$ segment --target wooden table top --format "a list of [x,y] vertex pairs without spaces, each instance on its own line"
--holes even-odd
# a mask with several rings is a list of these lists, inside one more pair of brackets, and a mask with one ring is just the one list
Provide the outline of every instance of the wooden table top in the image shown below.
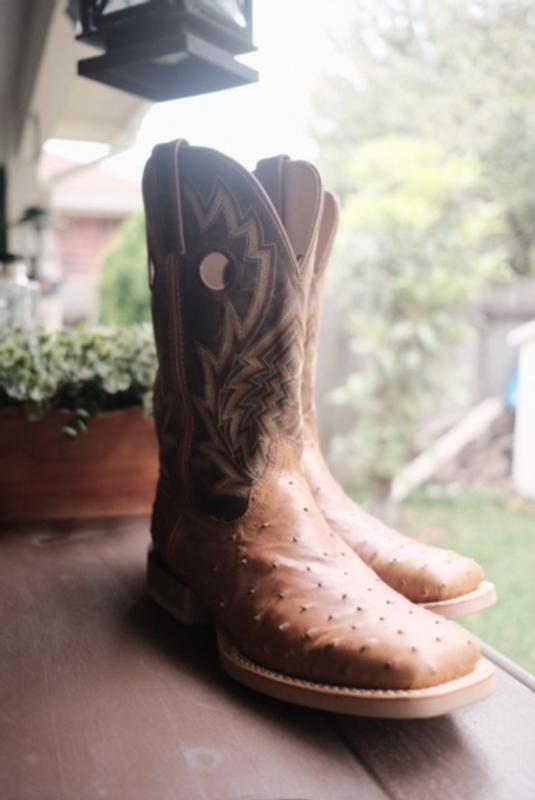
[[499,670],[497,693],[481,704],[435,720],[398,722],[347,718],[301,709],[259,696],[232,682],[218,667],[211,630],[183,629],[144,595],[144,572],[148,525],[145,519],[72,525],[67,523],[1,529],[0,539],[0,800],[305,800],[420,800],[503,800],[535,800],[535,692],[505,671]]

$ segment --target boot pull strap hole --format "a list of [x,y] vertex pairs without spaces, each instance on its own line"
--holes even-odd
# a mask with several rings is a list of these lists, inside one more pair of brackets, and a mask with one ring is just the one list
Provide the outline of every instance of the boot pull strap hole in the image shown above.
[[223,253],[217,252],[212,252],[204,257],[201,261],[199,267],[200,278],[206,287],[215,291],[220,291],[226,288],[230,279],[230,261]]
[[156,270],[155,271],[155,266],[152,258],[149,255],[148,264],[148,278],[149,288],[152,289],[154,283]]

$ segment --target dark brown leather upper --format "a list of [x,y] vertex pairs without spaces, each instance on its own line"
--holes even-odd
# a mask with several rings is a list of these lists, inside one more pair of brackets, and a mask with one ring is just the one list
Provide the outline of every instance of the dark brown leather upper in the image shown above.
[[[293,257],[285,231],[253,177],[218,152],[184,145],[173,148],[178,166],[174,175],[170,173],[169,145],[157,148],[144,173],[144,192],[147,210],[149,247],[154,267],[152,292],[153,312],[160,367],[157,382],[156,420],[165,478],[179,485],[185,501],[204,506],[219,498],[246,497],[252,485],[264,472],[271,438],[275,433],[299,442],[302,437],[299,386],[295,379],[300,370],[304,337],[302,301],[304,288],[302,267]],[[203,284],[197,268],[204,257],[218,251],[229,258],[228,289],[216,292]],[[187,251],[181,256],[177,245],[186,231]],[[180,180],[179,193],[173,182]]]
[[[301,468],[302,442],[301,386],[305,303],[313,264],[321,205],[308,203],[310,241],[303,258],[297,261],[280,219],[258,181],[244,169],[215,151],[173,143],[156,148],[144,172],[144,191],[150,256],[153,264],[153,310],[159,360],[155,412],[160,448],[161,470],[151,529],[155,545],[170,569],[197,592],[240,651],[259,664],[298,678],[345,686],[408,689],[435,685],[471,672],[480,653],[464,630],[415,606],[387,586],[324,521]],[[230,261],[229,281],[223,290],[208,289],[199,277],[199,262],[212,251],[225,254]],[[241,505],[241,514],[226,518]],[[311,188],[317,178],[310,172]]]

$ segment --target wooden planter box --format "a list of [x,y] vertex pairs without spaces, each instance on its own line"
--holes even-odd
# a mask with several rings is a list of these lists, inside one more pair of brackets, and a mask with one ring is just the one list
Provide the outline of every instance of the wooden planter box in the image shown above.
[[157,448],[153,424],[145,419],[140,408],[102,413],[91,421],[87,432],[74,440],[67,440],[61,431],[67,414],[57,411],[48,412],[40,421],[30,423],[21,409],[0,409],[0,521],[47,520],[144,515],[149,513],[153,501],[157,476]]

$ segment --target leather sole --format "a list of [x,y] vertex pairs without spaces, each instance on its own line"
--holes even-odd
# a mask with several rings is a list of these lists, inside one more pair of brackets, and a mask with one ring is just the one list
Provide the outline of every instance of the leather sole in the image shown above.
[[445,600],[420,604],[425,608],[448,619],[455,620],[471,615],[488,608],[494,605],[497,599],[496,590],[494,584],[488,581],[482,581],[482,583],[473,591],[457,597]]
[[[362,689],[320,683],[294,678],[258,665],[242,654],[221,629],[217,628],[218,655],[223,669],[238,682],[254,690],[279,700],[319,710],[355,716],[398,719],[412,719],[439,716],[481,700],[495,689],[494,667],[481,657],[471,674],[425,689],[399,690]],[[212,620],[208,611],[197,595],[170,572],[154,550],[150,550],[148,558],[148,592],[155,602],[182,623],[189,626],[209,624]]]
[[398,719],[415,719],[439,716],[481,700],[490,694],[495,688],[494,667],[482,657],[469,675],[429,688],[414,690],[391,690],[361,689],[316,683],[287,676],[257,665],[242,655],[220,629],[217,635],[220,661],[225,671],[236,680],[252,689],[280,700],[320,710],[355,716]]

